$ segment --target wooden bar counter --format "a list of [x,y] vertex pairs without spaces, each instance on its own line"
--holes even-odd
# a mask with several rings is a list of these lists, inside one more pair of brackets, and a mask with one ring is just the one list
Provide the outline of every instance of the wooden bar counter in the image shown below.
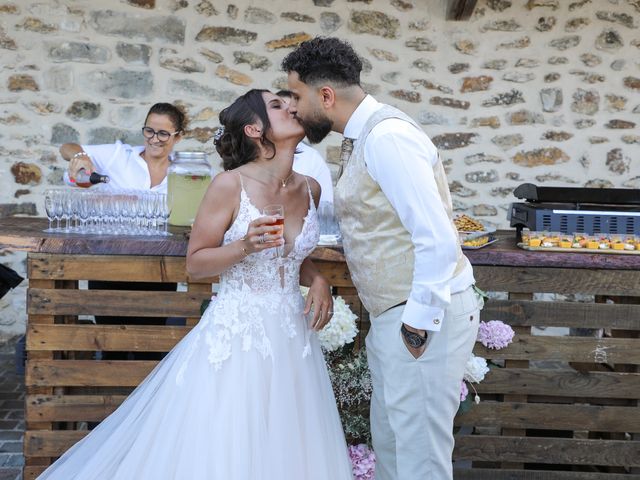
[[[481,249],[464,251],[473,264],[478,287],[493,293],[482,313],[482,320],[502,319],[517,331],[513,344],[502,350],[489,350],[477,344],[475,354],[491,360],[495,365],[482,382],[474,385],[483,401],[456,417],[455,480],[589,480],[640,479],[640,303],[640,255],[528,252],[515,247],[515,232],[499,232],[499,242]],[[185,273],[186,237],[183,230],[174,229],[171,237],[86,236],[70,234],[44,234],[45,219],[7,218],[0,220],[0,249],[27,250],[28,300],[26,388],[25,479],[35,478],[49,463],[87,433],[86,428],[111,413],[158,362],[147,360],[95,360],[96,352],[167,352],[198,320],[203,301],[211,297],[213,279],[192,282]],[[319,247],[312,256],[335,288],[361,317],[361,330],[366,330],[368,316],[359,303],[340,250]],[[89,290],[82,287],[86,280],[141,282],[177,282],[183,286],[176,292]],[[95,325],[83,317],[97,315],[132,317],[185,317],[187,326],[147,325]]]

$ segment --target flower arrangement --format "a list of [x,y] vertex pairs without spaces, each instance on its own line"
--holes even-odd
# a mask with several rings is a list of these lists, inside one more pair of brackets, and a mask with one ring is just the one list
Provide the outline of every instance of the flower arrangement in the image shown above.
[[375,456],[372,450],[365,444],[354,445],[348,447],[348,451],[353,467],[354,480],[374,480],[375,476]]
[[329,374],[346,438],[348,443],[353,444],[362,443],[371,444],[369,417],[369,406],[372,390],[371,379],[367,363],[365,349],[360,349],[356,352],[352,349],[344,349],[328,353],[324,356],[328,366]]
[[[351,311],[349,307],[341,296],[335,296],[333,299],[333,316],[329,322],[318,334],[318,338],[321,346],[325,352],[332,352],[337,350],[347,344],[353,342],[358,332],[356,324],[357,316]],[[309,289],[306,287],[301,287],[301,291],[305,299]]]
[[497,320],[492,320],[488,322],[480,322],[478,334],[478,340],[486,347],[492,349],[502,349],[512,342],[514,336],[514,332],[512,328],[501,321]]
[[[502,349],[509,345],[513,340],[515,333],[511,327],[503,322],[498,320],[493,320],[486,322],[480,322],[477,339],[484,346],[491,349]],[[484,380],[485,376],[490,370],[486,359],[471,354],[466,365],[463,379],[461,383],[460,402],[461,400],[463,410],[469,407],[465,403],[469,392],[467,382],[475,392],[474,401],[476,404],[480,402],[480,398],[472,384],[479,383]]]
[[342,297],[335,296],[333,306],[334,312],[333,316],[327,325],[319,332],[318,337],[321,345],[324,350],[328,352],[334,351],[353,341],[357,334],[358,330],[356,324],[357,317],[350,309]]

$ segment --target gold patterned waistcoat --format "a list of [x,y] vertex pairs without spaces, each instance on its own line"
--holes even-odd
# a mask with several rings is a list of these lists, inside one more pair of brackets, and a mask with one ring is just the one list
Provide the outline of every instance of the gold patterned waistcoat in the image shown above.
[[[413,280],[414,258],[414,249],[409,232],[405,229],[384,193],[368,173],[364,157],[364,145],[369,132],[380,122],[389,118],[397,118],[407,122],[422,132],[421,128],[409,117],[398,109],[385,105],[370,117],[357,140],[352,154],[334,190],[334,203],[342,234],[345,255],[352,279],[364,306],[372,315],[377,316],[386,310],[408,299]],[[448,184],[442,162],[439,157],[432,169],[441,199],[454,229],[452,204]],[[458,244],[458,259],[453,277],[462,272],[468,262]]]

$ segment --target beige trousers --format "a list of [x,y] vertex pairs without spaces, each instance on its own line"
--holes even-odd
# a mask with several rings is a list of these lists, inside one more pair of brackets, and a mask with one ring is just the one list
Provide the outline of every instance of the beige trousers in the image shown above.
[[404,345],[400,330],[403,306],[393,308],[371,319],[371,329],[366,338],[368,361],[373,383],[373,393],[371,401],[371,428],[376,458],[376,480],[452,480],[453,420],[459,405],[460,389],[465,367],[476,339],[479,322],[479,312],[482,307],[482,298],[471,287],[466,290],[452,295],[451,304],[445,313],[442,328],[439,332],[430,332],[425,352],[416,360]]

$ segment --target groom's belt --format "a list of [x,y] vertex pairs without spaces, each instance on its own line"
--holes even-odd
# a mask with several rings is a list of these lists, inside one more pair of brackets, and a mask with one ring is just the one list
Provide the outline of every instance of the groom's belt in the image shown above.
[[393,306],[386,310],[387,311],[392,309],[395,308],[406,305],[407,304],[407,300],[404,301],[399,303]]

